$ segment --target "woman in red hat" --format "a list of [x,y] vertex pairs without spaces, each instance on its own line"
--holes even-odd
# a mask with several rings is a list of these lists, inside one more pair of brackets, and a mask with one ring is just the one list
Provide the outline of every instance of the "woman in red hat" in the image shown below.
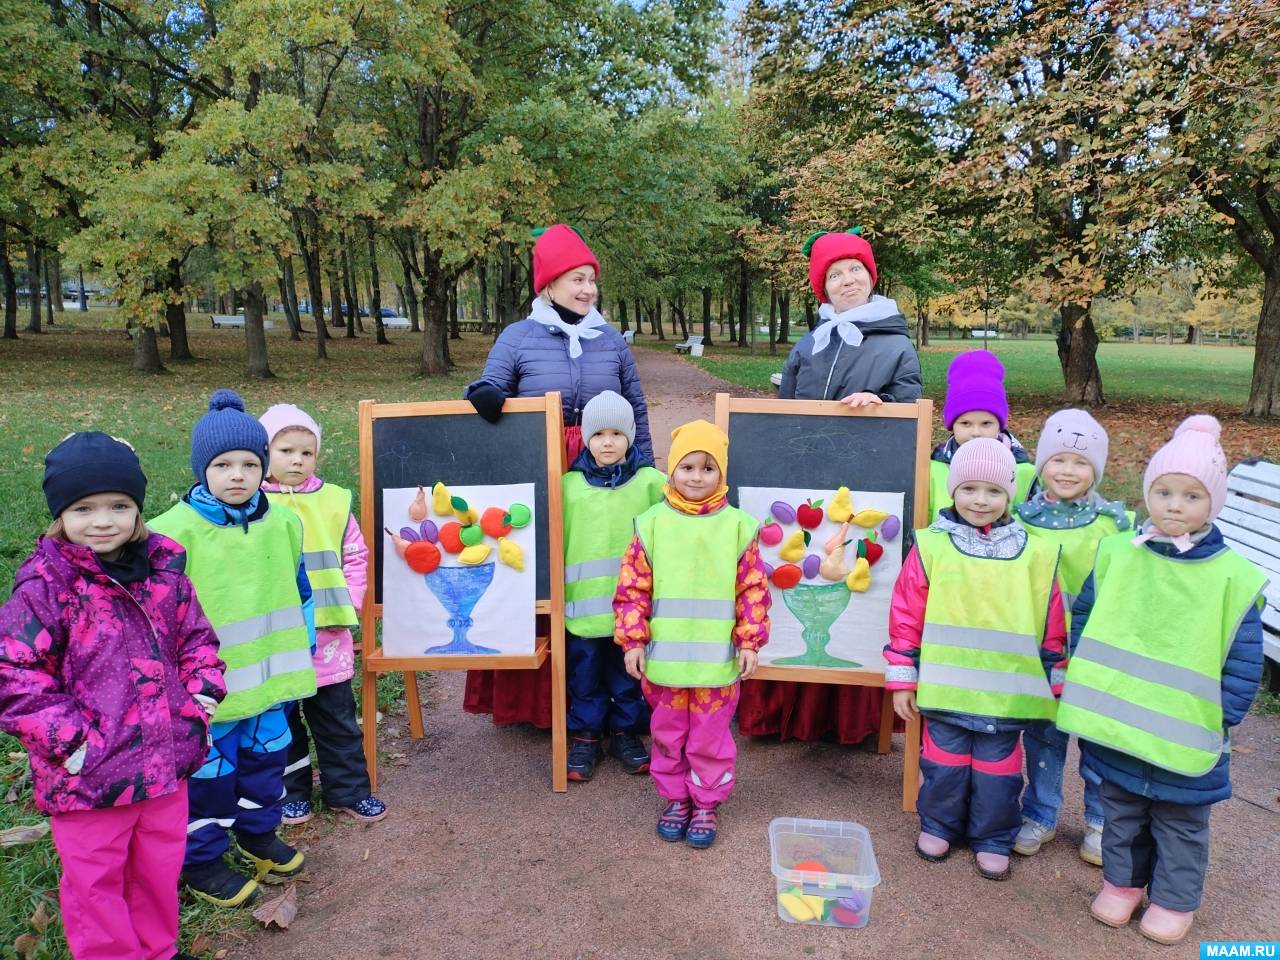
[[[595,309],[599,263],[578,231],[561,223],[536,232],[533,259],[534,298],[529,317],[508,326],[493,345],[480,378],[466,388],[465,396],[485,420],[496,422],[507,397],[535,397],[557,390],[562,397],[567,463],[572,464],[585,445],[580,427],[583,410],[593,397],[610,390],[626,398],[635,415],[635,445],[640,465],[652,466],[653,458],[646,403],[633,355],[624,339]],[[463,708],[472,713],[492,713],[496,725],[527,722],[543,728],[551,727],[550,660],[538,671],[469,671]]]
[[[878,279],[872,246],[854,231],[816,234],[805,244],[811,285],[820,303],[819,316],[822,322],[794,346],[785,364],[779,394],[782,399],[838,400],[854,408],[876,406],[884,402],[913,402],[923,396],[920,362],[907,331],[906,321],[893,300],[872,292]],[[813,740],[832,734],[839,743],[856,743],[878,730],[883,694],[879,689],[848,685],[757,680],[743,685],[739,708],[739,729],[745,735],[777,735],[782,739]]]

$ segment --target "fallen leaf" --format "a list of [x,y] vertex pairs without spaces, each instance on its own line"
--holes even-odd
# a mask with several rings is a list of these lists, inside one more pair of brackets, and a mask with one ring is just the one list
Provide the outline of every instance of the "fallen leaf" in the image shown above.
[[370,857],[370,849],[366,847],[362,858],[362,862],[367,862]]
[[253,915],[264,927],[269,928],[273,925],[286,930],[297,916],[297,900],[296,889],[295,885],[290,885],[283,894],[264,903],[253,911]]
[[198,934],[192,941],[189,948],[189,952],[194,955],[202,955],[213,950],[213,943],[210,938],[203,934]]
[[7,755],[8,759],[12,761],[25,761],[27,758],[27,754],[23,752],[8,752]]
[[42,821],[41,823],[14,827],[0,831],[0,847],[6,847],[29,843],[40,840],[48,834],[50,829],[48,821]]
[[1248,754],[1253,752],[1253,748],[1241,745],[1239,746],[1232,746],[1232,753]]
[[214,960],[226,960],[229,952],[227,949],[220,949],[214,953]]
[[33,957],[38,941],[33,935],[24,933],[18,936],[13,943],[13,948],[18,957],[22,960],[29,960]]
[[45,901],[41,901],[35,912],[28,920],[29,924],[38,932],[42,934],[46,931],[52,920],[46,909]]

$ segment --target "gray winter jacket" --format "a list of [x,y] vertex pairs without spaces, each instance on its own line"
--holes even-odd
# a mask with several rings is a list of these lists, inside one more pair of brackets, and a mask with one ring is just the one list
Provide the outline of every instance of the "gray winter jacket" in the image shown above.
[[917,353],[908,335],[905,318],[899,313],[885,318],[857,324],[865,338],[857,348],[851,347],[836,335],[820,354],[812,355],[813,335],[809,333],[795,345],[785,363],[779,393],[779,398],[828,400],[839,399],[856,392],[873,392],[886,402],[913,402],[922,397],[922,375]]

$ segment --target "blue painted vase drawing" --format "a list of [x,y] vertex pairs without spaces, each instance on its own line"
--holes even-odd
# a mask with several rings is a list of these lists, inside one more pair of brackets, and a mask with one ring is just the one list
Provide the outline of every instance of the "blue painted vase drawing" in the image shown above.
[[424,654],[498,654],[498,650],[472,644],[466,636],[474,623],[470,615],[492,581],[495,573],[495,562],[489,562],[472,566],[440,567],[423,577],[427,586],[450,615],[447,622],[453,633],[449,643],[426,648]]
[[802,626],[802,637],[806,648],[804,654],[771,660],[771,665],[799,665],[825,667],[861,667],[860,663],[831,655],[825,650],[831,639],[830,628],[845,610],[850,600],[850,591],[844,583],[822,584],[802,583],[781,592],[786,606]]

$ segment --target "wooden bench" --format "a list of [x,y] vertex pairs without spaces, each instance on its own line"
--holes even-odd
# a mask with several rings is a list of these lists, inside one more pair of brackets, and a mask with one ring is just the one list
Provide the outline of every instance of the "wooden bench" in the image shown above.
[[383,317],[382,322],[385,329],[411,329],[411,321],[409,317],[396,316],[394,317]]
[[[243,328],[245,325],[245,319],[243,315],[222,315],[214,314],[210,316],[211,326],[216,329],[225,328]],[[274,321],[268,319],[264,319],[263,324],[264,329],[274,329]]]
[[[702,335],[690,335],[686,341],[675,344],[675,349],[678,354],[688,353],[692,355],[698,356],[702,355],[702,349],[704,338]],[[694,347],[698,348],[695,353]]]
[[1240,463],[1229,473],[1227,501],[1217,523],[1226,541],[1231,547],[1263,569],[1270,579],[1265,591],[1266,605],[1262,613],[1265,655],[1272,661],[1271,684],[1273,690],[1280,689],[1280,465],[1258,460]]

